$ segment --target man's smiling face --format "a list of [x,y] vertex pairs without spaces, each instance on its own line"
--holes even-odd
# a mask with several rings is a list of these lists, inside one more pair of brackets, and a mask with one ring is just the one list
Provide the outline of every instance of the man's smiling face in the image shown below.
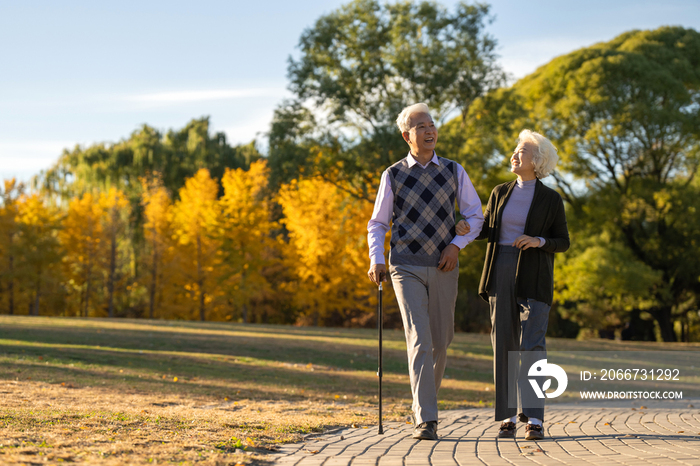
[[438,130],[429,114],[420,112],[422,113],[415,113],[410,116],[410,130],[403,133],[404,138],[411,148],[411,153],[416,156],[419,155],[432,155],[438,138]]

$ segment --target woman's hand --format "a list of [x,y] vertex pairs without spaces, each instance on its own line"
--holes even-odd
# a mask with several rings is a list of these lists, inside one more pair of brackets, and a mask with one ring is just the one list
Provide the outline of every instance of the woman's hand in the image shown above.
[[521,235],[513,242],[512,246],[524,250],[530,248],[536,248],[540,246],[540,239],[526,235]]
[[470,231],[470,225],[465,220],[461,220],[457,223],[456,227],[456,231],[457,235],[462,236],[468,234]]

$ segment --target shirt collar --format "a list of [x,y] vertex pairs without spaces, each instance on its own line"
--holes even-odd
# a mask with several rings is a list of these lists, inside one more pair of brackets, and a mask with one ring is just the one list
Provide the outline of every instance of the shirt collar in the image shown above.
[[416,164],[420,165],[422,168],[426,168],[431,162],[439,166],[440,166],[439,160],[437,155],[435,151],[433,152],[433,156],[426,166],[423,166],[417,162],[417,160],[411,155],[410,150],[406,158],[407,159],[408,167],[410,168],[414,166]]

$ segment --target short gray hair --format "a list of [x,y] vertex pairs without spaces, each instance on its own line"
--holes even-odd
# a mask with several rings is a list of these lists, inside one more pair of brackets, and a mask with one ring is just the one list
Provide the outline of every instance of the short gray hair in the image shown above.
[[396,120],[396,124],[402,133],[410,131],[410,116],[415,113],[425,113],[430,115],[429,107],[424,103],[418,103],[406,107],[401,111]]
[[556,147],[542,134],[525,129],[518,135],[518,144],[527,141],[532,143],[538,148],[534,151],[533,158],[533,162],[535,166],[535,174],[537,178],[542,179],[550,175],[554,170],[559,159]]

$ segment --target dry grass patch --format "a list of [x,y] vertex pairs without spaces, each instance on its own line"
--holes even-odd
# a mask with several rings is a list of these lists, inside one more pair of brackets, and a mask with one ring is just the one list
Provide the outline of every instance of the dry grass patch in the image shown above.
[[185,394],[162,396],[156,393],[116,393],[112,390],[96,387],[79,387],[41,382],[8,381],[0,383],[3,410],[0,416],[0,463],[42,464],[64,462],[87,464],[182,463],[230,464],[264,461],[265,455],[279,443],[299,441],[307,434],[321,432],[331,424],[368,423],[368,408],[338,404],[326,406],[310,401],[258,401],[247,399],[215,401],[207,397],[192,397]]
[[[266,455],[280,443],[299,441],[306,435],[355,424],[361,428],[377,425],[376,330],[311,328],[264,325],[110,319],[40,318],[0,315],[0,464],[147,464],[151,463],[208,464],[265,463]],[[493,395],[491,346],[489,335],[457,334],[448,352],[448,366],[439,397],[441,410],[491,405]],[[385,331],[384,387],[386,420],[403,420],[410,410],[411,399],[403,331]],[[582,342],[548,339],[549,349],[567,351],[672,349],[670,345],[600,341]],[[684,345],[685,350],[698,349],[698,345]]]
[[[0,418],[0,464],[141,464],[158,463],[211,464],[262,463],[278,443],[300,441],[306,435],[355,424],[361,428],[376,425],[376,332],[362,329],[334,329],[212,323],[49,318],[0,316],[0,398],[3,408]],[[450,364],[441,394],[443,409],[485,405],[491,402],[490,349],[487,335],[458,335],[451,351]],[[385,420],[403,420],[411,408],[403,332],[385,331]]]

